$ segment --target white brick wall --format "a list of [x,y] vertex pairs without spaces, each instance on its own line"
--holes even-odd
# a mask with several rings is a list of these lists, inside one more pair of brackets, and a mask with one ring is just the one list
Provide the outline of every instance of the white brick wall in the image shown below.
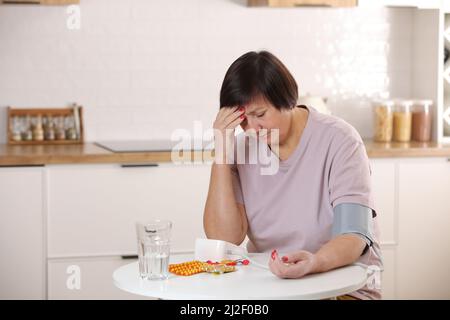
[[175,128],[192,129],[194,119],[202,121],[205,128],[210,127],[217,110],[220,85],[227,68],[239,56],[249,50],[268,49],[278,56],[290,69],[299,83],[301,93],[308,92],[329,97],[329,104],[334,113],[349,121],[365,136],[371,136],[371,115],[367,98],[378,92],[389,93],[394,96],[410,96],[411,30],[412,12],[408,9],[358,9],[295,8],[291,9],[247,8],[243,0],[81,0],[81,30],[69,31],[66,26],[66,7],[13,5],[0,6],[0,142],[5,142],[6,106],[29,107],[60,107],[76,101],[85,107],[86,140],[167,138]]

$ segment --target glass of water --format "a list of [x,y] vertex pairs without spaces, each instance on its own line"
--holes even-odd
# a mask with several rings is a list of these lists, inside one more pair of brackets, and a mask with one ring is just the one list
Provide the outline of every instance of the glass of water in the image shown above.
[[172,221],[155,219],[148,221],[136,223],[136,227],[138,243],[138,252],[140,277],[143,279],[154,280],[160,280],[167,279],[169,274],[168,268],[170,253],[170,237],[172,225]]

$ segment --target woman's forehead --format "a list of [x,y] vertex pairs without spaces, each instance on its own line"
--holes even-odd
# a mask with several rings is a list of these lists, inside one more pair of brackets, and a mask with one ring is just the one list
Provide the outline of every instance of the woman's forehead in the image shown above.
[[265,99],[259,98],[255,98],[257,99],[254,99],[245,105],[244,105],[246,112],[252,112],[267,108],[271,107],[271,104]]

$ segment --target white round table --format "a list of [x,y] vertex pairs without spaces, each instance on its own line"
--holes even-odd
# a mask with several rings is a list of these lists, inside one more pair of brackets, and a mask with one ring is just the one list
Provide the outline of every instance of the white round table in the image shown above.
[[[326,299],[349,293],[361,288],[366,284],[367,278],[366,270],[359,266],[349,266],[333,270],[325,273],[309,275],[299,279],[280,279],[266,269],[250,264],[246,266],[237,266],[238,271],[219,275],[203,273],[185,277],[171,274],[167,280],[144,280],[139,277],[138,263],[134,262],[118,268],[113,274],[114,284],[120,289],[135,294],[145,296],[171,300],[201,300],[218,299],[222,300],[267,299]],[[193,254],[170,255],[170,264],[194,260]],[[266,254],[251,254],[251,258],[266,265],[270,257]]]

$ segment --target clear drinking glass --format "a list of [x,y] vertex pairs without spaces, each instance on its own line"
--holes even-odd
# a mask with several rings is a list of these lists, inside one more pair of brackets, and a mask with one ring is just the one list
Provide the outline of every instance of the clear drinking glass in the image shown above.
[[141,278],[151,280],[156,280],[167,279],[169,274],[168,268],[170,253],[170,237],[172,225],[172,221],[155,219],[148,221],[136,223],[138,243],[139,270]]

